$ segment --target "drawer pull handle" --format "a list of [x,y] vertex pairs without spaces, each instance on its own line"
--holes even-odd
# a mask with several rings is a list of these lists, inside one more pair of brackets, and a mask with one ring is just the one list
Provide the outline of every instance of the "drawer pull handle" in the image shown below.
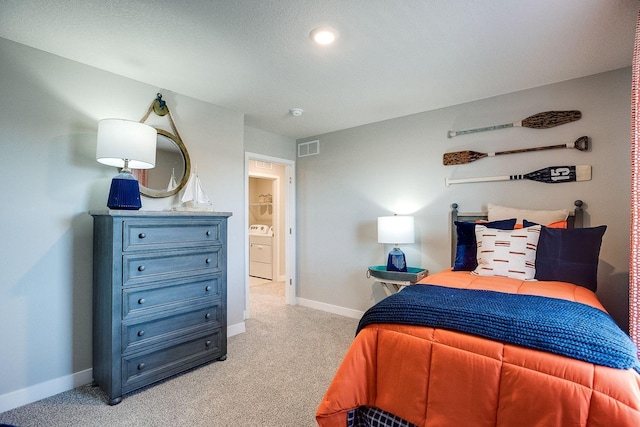
[[205,315],[205,319],[210,319],[211,315],[212,314],[208,313]]
[[207,230],[205,234],[207,235],[205,236],[210,236],[211,235],[211,231]]
[[205,346],[209,347],[211,345],[211,341],[207,340],[205,343]]
[[146,365],[144,363],[140,363],[137,367],[138,370],[142,370],[144,369]]
[[138,271],[143,272],[145,270],[145,266],[144,265],[141,265],[138,267]]
[[205,291],[207,291],[207,292],[211,290],[211,286],[206,286]]
[[143,330],[141,330],[136,334],[140,337],[144,336],[145,335],[145,331]]
[[212,261],[211,260],[210,258],[207,258],[205,262],[208,264]]
[[137,236],[141,239],[142,239],[146,238],[146,234],[145,233],[141,233]]
[[144,304],[146,302],[144,298],[140,298],[138,301],[138,304]]

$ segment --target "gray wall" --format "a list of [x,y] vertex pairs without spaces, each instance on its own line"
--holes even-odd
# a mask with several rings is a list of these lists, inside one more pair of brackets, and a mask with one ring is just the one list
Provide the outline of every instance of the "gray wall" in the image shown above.
[[[243,114],[102,71],[5,40],[0,38],[0,143],[4,158],[0,188],[3,201],[0,290],[0,413],[8,404],[45,396],[91,375],[92,220],[87,211],[105,209],[110,182],[118,170],[96,163],[95,146],[98,119],[112,117],[140,120],[158,91],[162,92],[171,109],[179,131],[198,171],[204,187],[216,210],[234,212],[229,221],[228,324],[244,331],[245,281],[244,271],[246,207],[244,197],[244,119]],[[166,209],[176,200],[143,198],[143,209]],[[163,121],[164,127],[170,131],[169,122]]]
[[296,143],[294,139],[258,129],[249,126],[245,126],[244,131],[244,137],[245,151],[247,152],[275,157],[281,159],[295,161],[297,153],[296,150]]
[[[615,71],[331,133],[300,140],[320,139],[320,155],[297,159],[298,256],[298,298],[363,311],[384,296],[379,286],[364,276],[368,266],[385,264],[389,248],[377,243],[377,217],[394,213],[415,214],[417,241],[412,245],[403,245],[410,266],[427,268],[434,273],[450,266],[450,205],[457,201],[462,211],[476,212],[486,208],[487,203],[538,209],[572,208],[574,199],[582,199],[587,205],[586,226],[607,224],[599,267],[599,297],[623,329],[628,326],[628,270],[630,177],[629,157],[631,68]],[[529,181],[463,184],[444,187],[445,178],[476,177],[525,173],[545,167],[566,164],[589,164],[593,166],[592,181],[551,185]],[[538,111],[580,109],[584,117],[578,122],[544,130],[518,128],[447,138],[447,130],[460,130],[517,121]],[[442,155],[446,152],[465,150],[490,152],[571,142],[583,135],[591,136],[593,148],[588,154],[568,149],[519,154],[483,159],[471,164],[456,166],[442,166]]]

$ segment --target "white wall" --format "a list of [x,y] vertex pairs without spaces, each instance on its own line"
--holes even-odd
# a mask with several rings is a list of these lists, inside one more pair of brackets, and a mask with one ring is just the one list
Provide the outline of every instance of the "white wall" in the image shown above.
[[[434,273],[450,266],[450,240],[449,215],[451,203],[458,203],[462,211],[475,212],[485,209],[488,202],[526,208],[572,208],[574,199],[582,199],[587,205],[586,226],[607,224],[599,268],[599,297],[622,327],[627,327],[630,169],[629,150],[631,70],[627,68],[611,72],[473,102],[304,139],[298,142],[320,139],[320,154],[297,159],[298,247],[298,296],[303,299],[363,311],[385,295],[377,284],[364,276],[368,266],[385,264],[389,248],[377,243],[376,217],[393,213],[413,214],[416,218],[417,243],[403,246],[410,266],[427,268]],[[552,185],[529,181],[469,184],[444,187],[445,178],[476,177],[527,173],[550,165],[589,164],[593,166],[593,180],[585,182]],[[577,122],[545,130],[518,128],[447,138],[447,132],[516,121],[543,110],[582,110],[583,118]],[[519,154],[483,159],[468,165],[442,166],[442,155],[446,152],[469,150],[485,152],[550,145],[574,141],[583,134],[591,137],[593,148],[588,154],[568,149]]]
[[[0,302],[0,411],[91,381],[92,218],[87,211],[105,209],[109,186],[116,169],[98,164],[95,159],[97,120],[112,117],[140,120],[158,91],[162,92],[174,116],[175,122],[216,210],[234,212],[229,220],[228,273],[228,324],[243,331],[243,312],[245,304],[245,274],[244,126],[243,114],[99,70],[5,40],[0,38],[0,141],[3,163],[0,193],[4,202],[1,213],[2,223]],[[173,200],[143,198],[143,210],[167,209]],[[165,120],[165,129],[171,129]]]

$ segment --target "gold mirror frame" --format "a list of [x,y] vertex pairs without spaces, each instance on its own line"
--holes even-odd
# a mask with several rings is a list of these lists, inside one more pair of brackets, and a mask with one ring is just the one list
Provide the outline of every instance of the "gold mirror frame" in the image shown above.
[[[176,187],[170,190],[160,190],[147,187],[141,184],[139,185],[140,189],[140,193],[146,196],[154,198],[162,198],[171,196],[178,193],[186,184],[191,172],[191,164],[189,155],[185,145],[179,137],[164,130],[156,128],[158,135],[161,135],[171,140],[181,152],[184,162],[184,173]],[[154,170],[152,169],[148,171]]]

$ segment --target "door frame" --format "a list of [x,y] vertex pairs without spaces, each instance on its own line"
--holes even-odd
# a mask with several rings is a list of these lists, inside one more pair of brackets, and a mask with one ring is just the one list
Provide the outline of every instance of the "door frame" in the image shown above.
[[296,220],[295,197],[295,161],[255,153],[245,152],[245,194],[244,198],[245,212],[245,293],[246,299],[245,304],[244,319],[250,318],[249,271],[249,208],[248,204],[249,194],[249,165],[251,161],[261,161],[284,165],[285,169],[285,205],[284,209],[280,209],[280,213],[285,215],[285,262],[286,266],[285,281],[285,298],[286,304],[293,305],[297,305],[295,268],[296,264],[295,228]]

